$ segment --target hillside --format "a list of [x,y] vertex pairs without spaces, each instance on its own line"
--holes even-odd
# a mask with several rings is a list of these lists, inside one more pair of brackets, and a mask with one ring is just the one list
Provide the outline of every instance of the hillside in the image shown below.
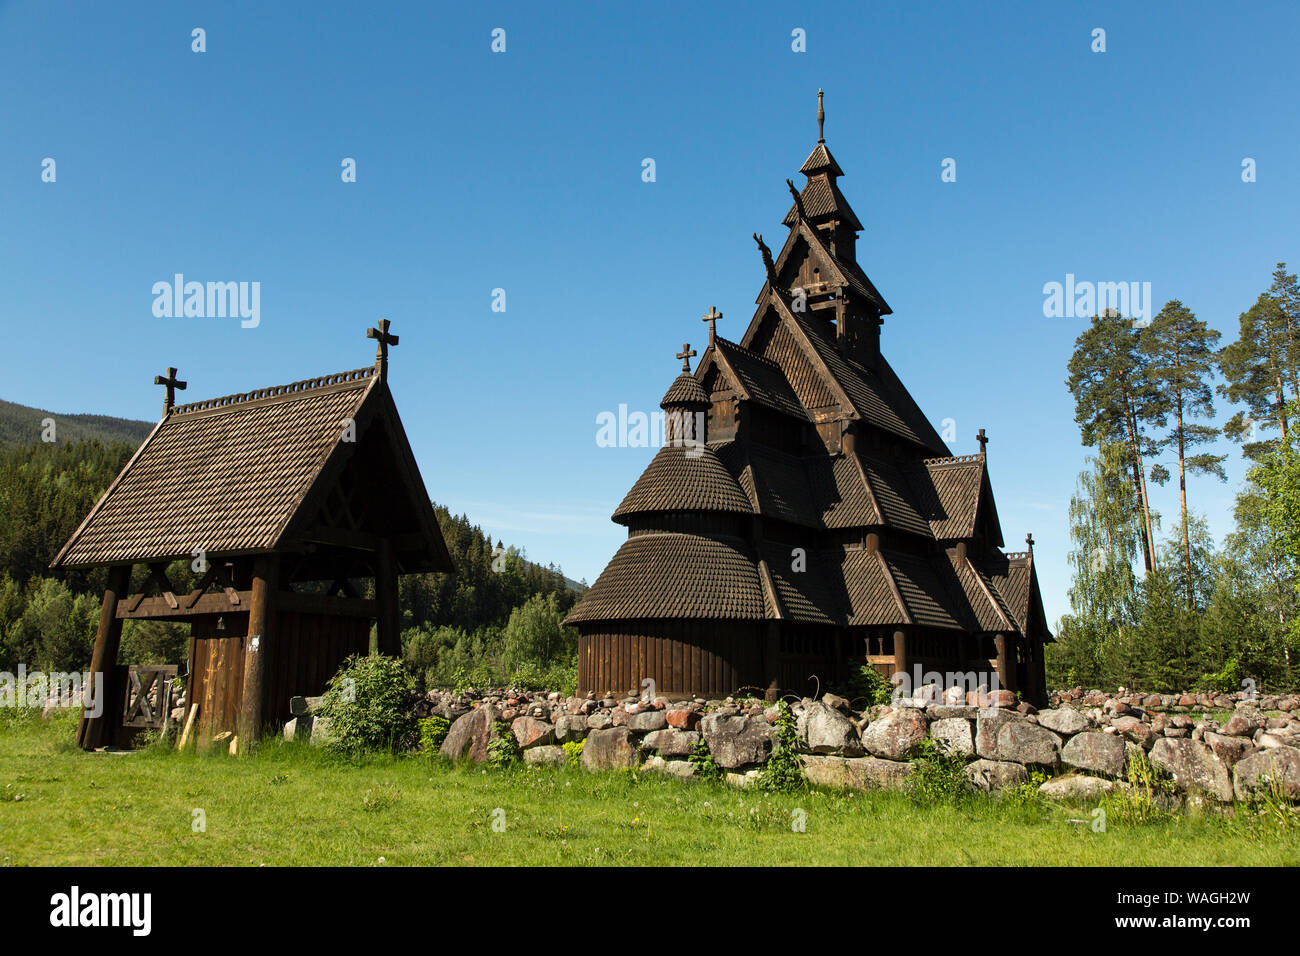
[[0,448],[32,444],[41,440],[44,419],[54,419],[57,438],[60,443],[96,439],[105,444],[124,442],[135,448],[140,445],[154,427],[154,423],[89,414],[61,414],[0,400]]

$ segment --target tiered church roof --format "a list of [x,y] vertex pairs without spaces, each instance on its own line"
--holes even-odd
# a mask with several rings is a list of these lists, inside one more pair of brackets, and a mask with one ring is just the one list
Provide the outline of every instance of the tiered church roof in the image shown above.
[[1029,634],[1049,640],[1030,552],[1004,555],[982,429],[980,453],[955,457],[881,354],[878,331],[890,308],[857,262],[856,241],[862,226],[836,183],[842,171],[821,137],[801,169],[807,180],[784,221],[790,231],[775,261],[758,234],[766,275],[752,319],[738,343],[716,334],[717,310],[706,316],[711,339],[694,372],[677,377],[662,404],[671,413],[707,408],[706,442],[663,446],[612,516],[629,527],[629,538],[567,619],[571,623],[657,618],[734,619],[880,628],[908,625],[953,632]]

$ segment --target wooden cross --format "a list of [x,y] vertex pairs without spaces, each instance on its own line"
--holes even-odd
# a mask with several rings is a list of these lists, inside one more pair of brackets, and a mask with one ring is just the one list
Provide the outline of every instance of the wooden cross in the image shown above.
[[1026,536],[1026,543],[1030,552],[1032,553],[1034,544],[1035,543],[1031,532]]
[[381,378],[386,378],[388,355],[388,349],[390,345],[396,347],[399,343],[399,336],[389,334],[390,322],[386,319],[382,319],[377,322],[378,328],[371,328],[367,330],[366,337],[378,340],[376,362]]
[[702,317],[702,321],[708,322],[710,327],[709,334],[709,340],[711,346],[714,342],[716,337],[716,321],[723,317],[723,313],[717,311],[715,306],[711,306],[710,312]]
[[155,376],[154,385],[164,385],[166,389],[163,409],[165,417],[170,414],[174,407],[175,389],[183,390],[187,389],[187,382],[176,379],[177,369],[171,366],[167,370],[167,376]]
[[676,357],[683,360],[683,372],[690,372],[689,360],[697,355],[696,351],[690,349],[689,343],[684,343],[682,347],[682,352],[678,353]]
[[977,440],[980,445],[980,454],[982,455],[986,454],[986,446],[990,440],[987,436],[984,428],[980,428],[977,436]]

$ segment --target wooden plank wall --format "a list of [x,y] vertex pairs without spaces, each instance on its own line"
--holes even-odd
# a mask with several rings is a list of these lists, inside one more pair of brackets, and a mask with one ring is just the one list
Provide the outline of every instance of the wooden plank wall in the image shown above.
[[618,630],[584,634],[579,641],[579,692],[624,694],[634,690],[639,693],[642,679],[654,679],[658,693],[671,696],[725,697],[747,686],[761,694],[763,685],[763,636],[760,622],[705,622],[690,620],[664,621],[633,621],[614,625]]
[[265,719],[280,725],[290,719],[289,702],[292,696],[318,696],[324,693],[329,680],[348,656],[355,654],[364,655],[369,652],[371,621],[367,618],[284,611],[279,614],[268,678],[270,693]]

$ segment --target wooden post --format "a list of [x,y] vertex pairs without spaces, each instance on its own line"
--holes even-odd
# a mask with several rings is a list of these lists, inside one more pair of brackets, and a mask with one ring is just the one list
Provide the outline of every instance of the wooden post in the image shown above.
[[765,694],[766,702],[771,703],[776,701],[780,692],[780,637],[779,633],[780,625],[778,621],[768,621],[765,626],[766,630],[766,636],[764,656],[764,666],[767,683]]
[[270,692],[269,664],[274,648],[276,608],[276,594],[279,583],[279,560],[277,555],[265,555],[254,558],[253,575],[249,611],[248,636],[245,643],[242,693],[238,726],[244,752],[250,751],[255,747],[264,727],[267,697]]
[[104,744],[111,731],[114,722],[119,716],[111,705],[116,699],[113,677],[121,638],[122,620],[116,617],[117,605],[129,589],[131,565],[113,566],[109,569],[107,586],[102,599],[101,612],[93,650],[90,670],[91,690],[100,692],[100,696],[92,702],[103,710],[99,717],[86,717],[83,712],[76,739],[79,747],[90,751]]
[[994,640],[998,651],[997,666],[998,678],[1002,689],[1014,691],[1018,690],[1016,675],[1016,647],[1014,638],[1005,634],[998,634]]
[[397,575],[390,540],[384,537],[380,543],[376,553],[376,571],[375,586],[377,605],[377,644],[379,654],[394,657],[401,657],[400,616]]
[[[895,674],[906,674],[909,667],[908,640],[906,631],[900,628],[894,632],[893,639],[894,644]],[[891,682],[895,688],[900,688],[899,684],[891,676]],[[909,693],[915,693],[917,689],[908,684]]]

